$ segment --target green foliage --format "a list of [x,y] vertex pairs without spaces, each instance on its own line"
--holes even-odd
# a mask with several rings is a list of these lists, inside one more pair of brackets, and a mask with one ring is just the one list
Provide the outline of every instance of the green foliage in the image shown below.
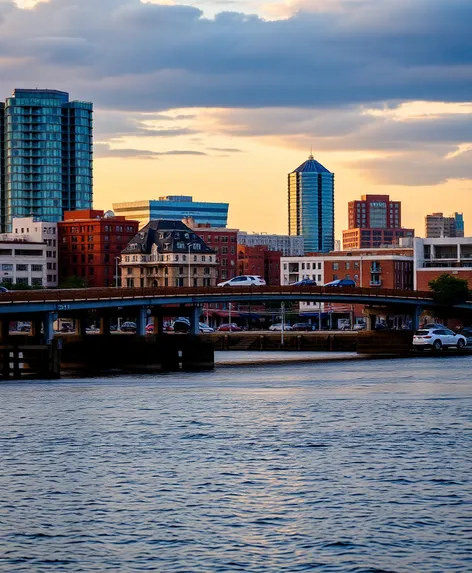
[[87,279],[75,276],[70,276],[72,277],[67,277],[61,280],[58,288],[63,289],[87,288],[88,286]]
[[45,288],[41,286],[33,286],[21,284],[12,283],[8,283],[2,282],[0,285],[6,288],[10,291],[15,291],[19,290],[23,291],[28,290],[39,290]]
[[447,273],[443,273],[436,279],[429,282],[429,288],[433,291],[435,300],[440,304],[444,306],[450,306],[465,302],[471,295],[468,286],[467,280],[457,278]]

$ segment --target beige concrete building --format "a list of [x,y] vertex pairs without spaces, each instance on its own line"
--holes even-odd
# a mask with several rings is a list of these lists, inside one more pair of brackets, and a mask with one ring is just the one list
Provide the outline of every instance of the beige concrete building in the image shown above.
[[149,223],[136,234],[122,253],[120,265],[122,279],[121,284],[125,287],[209,287],[215,284],[217,261],[216,254],[195,232],[180,221],[168,220],[157,220]]
[[425,230],[426,238],[447,238],[464,237],[464,223],[463,214],[457,212],[449,216],[444,216],[443,213],[434,213],[426,216],[425,221]]

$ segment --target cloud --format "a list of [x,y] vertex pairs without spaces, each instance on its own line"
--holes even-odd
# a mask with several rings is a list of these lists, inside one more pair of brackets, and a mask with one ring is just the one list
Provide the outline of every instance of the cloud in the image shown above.
[[245,150],[234,148],[226,148],[210,147],[209,150],[224,153],[243,153],[244,151]]
[[148,150],[119,148],[113,148],[107,143],[94,143],[94,156],[102,158],[147,159],[156,159],[162,156],[205,156],[208,155],[204,152],[189,150],[174,150],[162,152]]
[[[430,116],[395,117],[405,102],[471,102],[472,85],[472,2],[466,0],[251,0],[241,3],[215,1],[195,4],[230,9],[266,6],[266,14],[274,9],[274,19],[237,12],[221,12],[210,19],[197,7],[125,0],[53,0],[38,4],[31,10],[22,10],[9,1],[0,0],[0,88],[6,97],[14,87],[45,87],[68,90],[73,98],[92,100],[99,113],[95,113],[95,135],[106,144],[96,146],[97,156],[154,158],[179,153],[135,149],[129,138],[146,138],[146,142],[206,134],[263,139],[288,147],[347,152],[365,152],[371,159],[357,158],[351,165],[365,172],[376,181],[412,185],[435,184],[450,178],[472,178],[469,151],[457,152],[472,142],[470,111],[461,115],[445,109]],[[231,147],[220,137],[207,152],[238,153],[239,145]]]
[[327,2],[317,11],[309,10],[316,2],[303,2],[298,12],[283,20],[265,20],[261,17],[231,12],[218,13],[213,20],[204,18],[201,10],[190,6],[143,3],[138,0],[51,0],[30,10],[22,10],[9,3],[0,3],[0,48],[2,54],[19,62],[15,68],[0,66],[1,86],[9,91],[20,82],[29,85],[61,80],[59,88],[68,89],[77,97],[94,100],[99,108],[153,112],[178,107],[299,107],[344,105],[393,100],[469,101],[472,71],[472,37],[469,32],[469,23],[472,19],[472,3],[468,0],[392,0],[337,3],[342,9],[330,10]]

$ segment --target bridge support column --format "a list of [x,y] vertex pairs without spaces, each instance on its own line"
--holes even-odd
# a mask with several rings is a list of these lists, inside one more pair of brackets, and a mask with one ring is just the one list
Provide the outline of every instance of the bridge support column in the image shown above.
[[43,321],[42,320],[40,316],[36,315],[35,315],[33,319],[31,321],[31,336],[36,340],[39,342],[41,338],[41,330]]
[[415,331],[419,329],[421,315],[422,315],[423,310],[420,306],[416,306],[413,313],[412,314],[412,330]]
[[140,307],[138,310],[138,314],[136,326],[136,334],[139,336],[144,336],[146,331],[145,331],[147,319],[147,308],[145,307]]
[[152,314],[154,323],[154,335],[162,335],[164,332],[164,311],[160,308],[155,308],[155,306],[152,310]]
[[201,312],[201,310],[200,306],[195,306],[191,308],[190,323],[190,331],[189,333],[193,335],[199,335],[200,333],[199,321]]
[[43,334],[44,340],[46,344],[51,344],[54,338],[54,322],[58,319],[58,314],[54,312],[49,312],[44,315],[43,322]]
[[105,336],[109,336],[110,334],[110,316],[107,314],[100,316],[100,334]]
[[1,316],[0,321],[0,340],[1,342],[6,343],[7,340],[9,336],[10,318],[5,316]]
[[76,333],[80,338],[84,338],[86,335],[86,319],[85,315],[81,315],[80,317],[75,320],[76,329]]

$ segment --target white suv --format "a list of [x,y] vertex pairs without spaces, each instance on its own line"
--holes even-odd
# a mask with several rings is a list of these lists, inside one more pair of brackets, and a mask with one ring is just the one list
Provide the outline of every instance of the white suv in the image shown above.
[[431,347],[438,351],[443,348],[454,347],[461,349],[465,347],[467,343],[467,339],[463,335],[457,334],[447,328],[436,326],[433,328],[427,328],[416,331],[413,337],[413,345],[418,348]]
[[232,287],[255,286],[265,286],[266,284],[265,280],[261,276],[255,275],[245,275],[241,276],[238,276],[224,282],[218,283],[217,287]]

